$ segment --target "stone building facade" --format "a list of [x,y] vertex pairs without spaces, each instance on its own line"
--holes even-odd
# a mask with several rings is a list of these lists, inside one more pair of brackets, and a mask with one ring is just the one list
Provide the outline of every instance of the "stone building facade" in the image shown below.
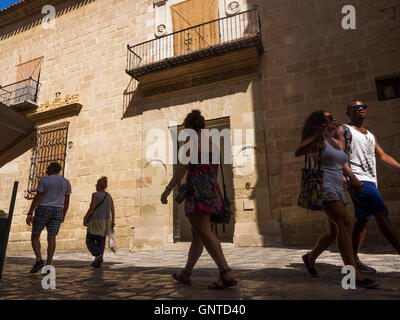
[[[109,191],[115,202],[118,246],[135,250],[158,248],[189,240],[190,229],[180,207],[171,198],[167,206],[160,203],[160,195],[173,174],[174,166],[157,152],[149,156],[148,151],[156,138],[152,134],[164,135],[166,149],[170,150],[175,132],[192,109],[200,109],[207,121],[207,128],[228,129],[243,136],[232,140],[232,164],[224,166],[230,196],[235,206],[235,218],[229,226],[214,228],[223,241],[233,242],[235,246],[257,246],[311,244],[327,228],[324,213],[304,211],[296,205],[303,160],[294,158],[294,150],[299,143],[301,128],[307,115],[318,109],[325,109],[335,114],[339,121],[346,121],[345,105],[356,97],[368,104],[368,126],[376,135],[381,146],[396,159],[400,159],[400,103],[397,80],[400,75],[400,2],[396,0],[351,0],[356,12],[356,30],[342,29],[343,8],[349,1],[291,0],[270,1],[260,0],[66,0],[25,0],[0,12],[0,84],[4,86],[32,76],[40,83],[36,100],[18,109],[37,122],[43,134],[63,122],[67,131],[59,139],[64,145],[63,172],[72,185],[70,209],[58,237],[58,250],[84,249],[85,229],[82,224],[97,179],[104,174],[109,178]],[[0,169],[0,208],[7,209],[13,181],[20,182],[8,251],[30,250],[30,229],[25,222],[25,215],[29,208],[29,188],[34,187],[35,153],[28,152]],[[396,228],[400,229],[400,177],[379,164],[378,169],[380,187]],[[370,226],[367,241],[383,241],[375,225]],[[42,19],[53,11],[41,11],[45,5],[54,6],[55,21]],[[48,150],[52,144],[43,145],[38,149]]]

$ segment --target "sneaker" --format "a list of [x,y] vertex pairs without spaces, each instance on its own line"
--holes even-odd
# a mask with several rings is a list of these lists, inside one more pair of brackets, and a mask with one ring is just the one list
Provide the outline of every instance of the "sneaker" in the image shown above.
[[377,281],[367,278],[363,279],[365,280],[356,280],[356,287],[359,288],[373,289],[377,289],[379,287],[379,283]]
[[35,263],[30,271],[30,273],[35,273],[37,272],[45,265],[43,260],[40,260]]
[[357,267],[360,272],[367,273],[371,274],[376,273],[376,270],[373,268],[366,265],[360,261],[358,257],[355,258]]

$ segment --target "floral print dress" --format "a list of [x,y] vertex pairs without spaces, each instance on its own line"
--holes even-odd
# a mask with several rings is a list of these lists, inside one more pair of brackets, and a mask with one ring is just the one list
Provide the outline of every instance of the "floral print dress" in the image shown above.
[[212,164],[212,154],[210,151],[209,156],[209,163],[205,164],[200,164],[201,153],[199,153],[199,164],[189,164],[189,167],[187,175],[186,182],[193,187],[193,193],[185,199],[185,211],[186,215],[193,214],[223,214],[223,202],[224,200],[218,185],[217,176],[218,168],[219,164]]

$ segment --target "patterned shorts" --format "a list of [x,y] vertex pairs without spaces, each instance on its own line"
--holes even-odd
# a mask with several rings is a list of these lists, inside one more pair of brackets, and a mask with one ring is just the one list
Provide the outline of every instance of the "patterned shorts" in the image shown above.
[[42,206],[38,206],[35,212],[35,215],[33,221],[33,225],[32,234],[38,236],[41,234],[42,231],[46,226],[48,235],[53,236],[58,236],[59,229],[63,219],[63,208],[58,207]]

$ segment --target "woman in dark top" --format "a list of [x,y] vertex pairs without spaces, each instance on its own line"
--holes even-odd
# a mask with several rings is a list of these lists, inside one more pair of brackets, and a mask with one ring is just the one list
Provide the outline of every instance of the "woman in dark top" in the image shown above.
[[[185,284],[191,284],[191,274],[194,267],[202,253],[204,246],[217,265],[220,271],[220,276],[218,280],[210,285],[208,289],[222,289],[234,286],[238,283],[234,276],[225,259],[219,239],[216,236],[211,230],[210,214],[222,214],[223,202],[224,200],[217,183],[218,164],[212,164],[212,144],[210,140],[209,147],[210,152],[204,153],[201,149],[201,131],[205,126],[205,121],[199,110],[194,110],[187,115],[184,121],[184,125],[186,129],[193,129],[196,133],[196,137],[188,138],[186,142],[191,144],[190,138],[198,139],[194,144],[198,149],[197,155],[198,159],[197,163],[191,163],[185,164],[179,163],[176,172],[161,197],[161,203],[167,204],[167,198],[175,185],[187,174],[187,184],[192,186],[192,192],[185,198],[185,213],[189,220],[192,227],[192,233],[193,237],[190,248],[187,262],[185,268],[180,272],[172,275],[178,281]],[[190,157],[190,150],[185,154]],[[208,159],[205,162],[201,159]]]

